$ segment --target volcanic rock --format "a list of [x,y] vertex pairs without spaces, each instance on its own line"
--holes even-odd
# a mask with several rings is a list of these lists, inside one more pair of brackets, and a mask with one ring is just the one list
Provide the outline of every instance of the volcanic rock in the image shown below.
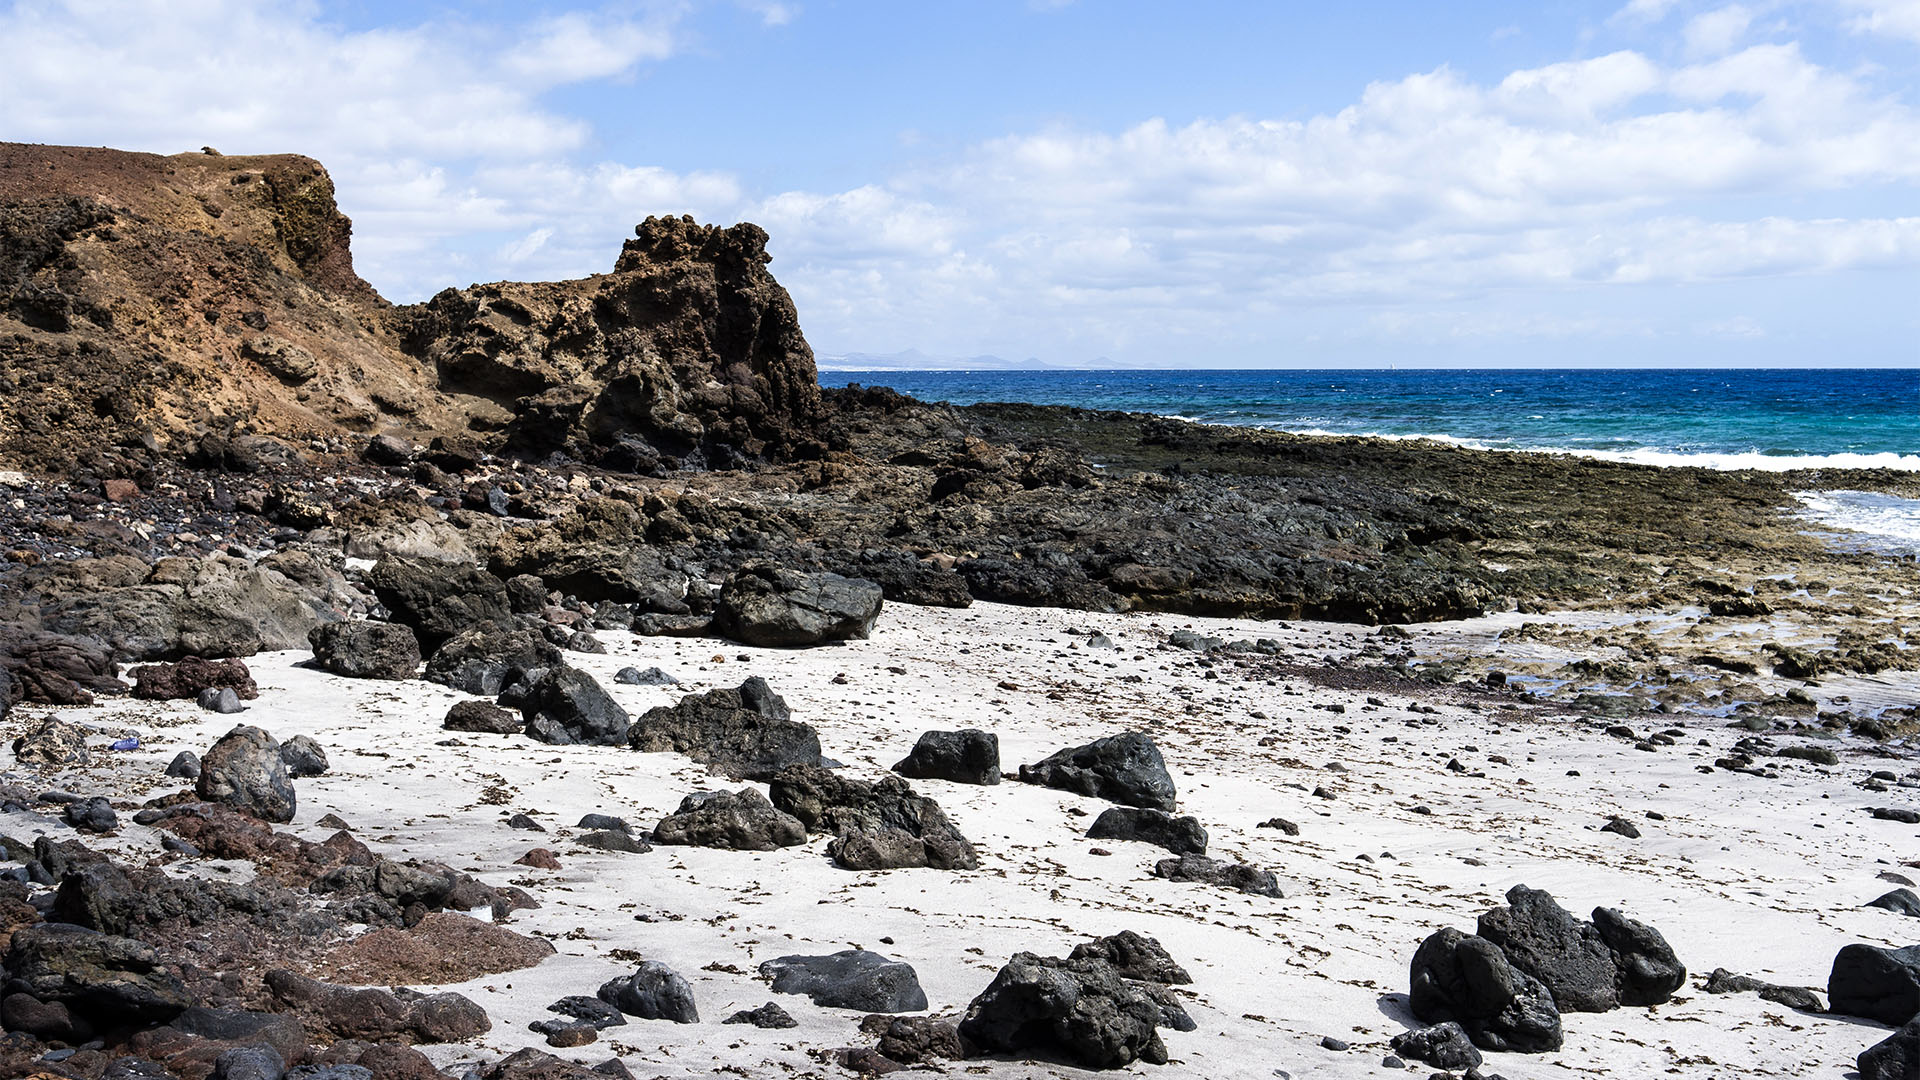
[[656,961],[642,962],[632,975],[611,980],[599,989],[598,997],[626,1014],[652,1020],[669,1020],[676,1023],[689,1024],[699,1022],[698,1012],[690,987],[684,979],[665,965]]
[[196,791],[201,798],[227,804],[268,822],[283,823],[293,820],[297,798],[282,759],[280,744],[264,731],[256,727],[240,725],[216,742],[201,759],[202,771],[196,782]]
[[924,866],[940,869],[976,869],[979,858],[971,843],[955,828],[934,800],[916,794],[904,779],[891,775],[874,783],[840,776],[817,765],[792,765],[775,774],[769,787],[772,805],[798,819],[809,832],[834,834],[827,853],[840,865],[849,869],[881,869]]
[[806,843],[807,829],[798,819],[776,809],[756,788],[744,788],[737,792],[697,792],[686,797],[675,812],[662,820],[653,832],[655,842],[670,845],[689,845],[744,850],[766,851]]
[[1488,940],[1446,927],[1424,940],[1411,961],[1410,1007],[1415,1016],[1429,1024],[1458,1021],[1476,1046],[1489,1050],[1535,1053],[1559,1049],[1563,1039],[1560,1017],[1550,992],[1539,981],[1512,966],[1498,947]]
[[398,680],[412,678],[422,662],[419,644],[411,627],[395,623],[365,622],[337,622],[316,627],[308,637],[319,666],[332,673],[348,677]]
[[986,785],[999,784],[1001,777],[998,740],[996,735],[976,729],[964,729],[957,731],[929,731],[922,734],[907,757],[892,767],[892,771],[913,779],[941,779],[959,783]]
[[710,771],[738,779],[768,780],[783,767],[796,763],[818,765],[821,761],[818,734],[806,724],[794,721],[785,703],[761,677],[750,677],[736,689],[722,689],[683,697],[673,705],[653,708],[634,721],[629,734],[632,747],[643,752],[676,751],[709,766]]
[[748,565],[731,575],[723,585],[714,612],[714,630],[744,644],[766,647],[799,647],[868,637],[882,605],[882,590],[872,582],[846,578],[830,573],[810,574],[761,563]]
[[1203,855],[1209,839],[1205,830],[1193,816],[1176,818],[1159,810],[1130,807],[1112,807],[1102,812],[1095,820],[1086,835],[1090,839],[1115,839],[1142,842],[1161,847],[1180,855],[1188,854]]
[[1059,751],[1038,763],[1019,767],[1020,781],[1058,788],[1122,804],[1172,812],[1176,806],[1174,783],[1154,742],[1143,733],[1130,733],[1100,738],[1086,745]]
[[816,1005],[875,1013],[898,1013],[924,1010],[929,1003],[911,966],[865,950],[847,950],[824,956],[787,955],[760,963],[760,974],[770,977],[774,993],[806,994]]

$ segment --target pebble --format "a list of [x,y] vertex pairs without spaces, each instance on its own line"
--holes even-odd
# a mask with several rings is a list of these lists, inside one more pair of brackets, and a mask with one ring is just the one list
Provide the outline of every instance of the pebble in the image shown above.
[[220,714],[232,714],[241,712],[246,708],[241,702],[235,691],[230,687],[209,687],[201,691],[197,701],[199,707],[204,710]]
[[1350,1049],[1350,1045],[1346,1042],[1332,1036],[1322,1037],[1321,1046],[1329,1051],[1343,1052]]

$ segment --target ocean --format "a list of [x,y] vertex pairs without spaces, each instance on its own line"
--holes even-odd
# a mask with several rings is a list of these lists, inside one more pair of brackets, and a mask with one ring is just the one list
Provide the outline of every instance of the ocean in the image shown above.
[[[883,385],[931,402],[1012,401],[1153,413],[1215,424],[1256,426],[1301,433],[1438,439],[1481,449],[1546,451],[1655,465],[1779,471],[1824,467],[1920,470],[1920,369],[1690,369],[1416,370],[822,371],[822,386]],[[1811,521],[1857,530],[1888,551],[1920,553],[1920,501],[1864,492],[1828,491],[1806,497]]]

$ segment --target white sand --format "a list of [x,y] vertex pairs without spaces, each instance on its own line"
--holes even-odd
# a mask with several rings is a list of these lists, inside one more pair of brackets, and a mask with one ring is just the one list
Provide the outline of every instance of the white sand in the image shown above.
[[[666,962],[692,981],[704,1024],[637,1021],[565,1056],[595,1063],[618,1051],[639,1076],[705,1076],[726,1065],[753,1076],[844,1075],[807,1051],[872,1043],[854,1030],[859,1015],[769,993],[752,972],[767,957],[865,946],[914,965],[936,1012],[957,1015],[1014,950],[1062,956],[1079,940],[1128,928],[1157,937],[1192,973],[1194,1033],[1164,1033],[1174,1063],[1126,1072],[1167,1077],[1378,1077],[1389,1037],[1404,1029],[1407,962],[1420,939],[1443,925],[1467,929],[1516,882],[1547,889],[1577,914],[1612,905],[1660,928],[1697,978],[1718,965],[1781,983],[1823,986],[1835,951],[1852,941],[1902,945],[1920,939],[1920,923],[1859,905],[1894,886],[1874,876],[1920,854],[1915,827],[1867,819],[1865,805],[1915,805],[1914,788],[1869,795],[1852,784],[1887,761],[1850,754],[1833,770],[1782,759],[1779,780],[1696,770],[1745,734],[1702,721],[1677,746],[1646,754],[1586,723],[1442,705],[1433,717],[1409,712],[1410,696],[1334,691],[1219,664],[1217,680],[1160,640],[1181,625],[1226,638],[1277,637],[1295,656],[1351,654],[1366,631],[1342,626],[1101,615],[981,604],[963,612],[888,605],[872,641],[794,652],[608,633],[609,656],[571,655],[632,711],[763,675],[855,775],[875,777],[929,728],[981,727],[999,733],[1006,770],[1101,735],[1142,728],[1157,739],[1179,784],[1181,809],[1205,823],[1215,857],[1239,857],[1278,872],[1288,897],[1278,901],[1149,877],[1160,848],[1081,836],[1105,803],[1015,782],[985,788],[917,780],[983,853],[980,871],[839,871],[824,858],[824,840],[767,854],[662,847],[643,855],[594,852],[567,842],[581,813],[607,811],[649,827],[691,791],[730,785],[681,757],[441,731],[439,720],[459,695],[425,683],[355,682],[294,666],[304,653],[250,659],[263,694],[241,718],[202,714],[190,704],[117,701],[62,716],[140,733],[144,749],[69,778],[72,789],[145,797],[174,788],[159,772],[178,749],[202,750],[237,720],[319,740],[333,758],[330,775],[301,781],[295,832],[320,840],[319,816],[338,813],[380,854],[437,858],[496,884],[521,883],[545,906],[513,917],[513,928],[550,937],[560,952],[536,968],[458,985],[494,1016],[494,1031],[471,1046],[426,1048],[443,1065],[545,1044],[525,1027],[552,1001],[632,970],[606,954],[620,948]],[[1835,1075],[1887,1030],[1843,1018],[1806,1016],[1748,995],[1706,996],[1694,981],[1669,1006],[1567,1016],[1565,1049],[1541,1056],[1489,1055],[1486,1070],[1510,1077]],[[717,1025],[728,1013],[776,999],[801,1022],[787,1032]],[[946,1070],[995,1077],[1085,1075],[1073,1069],[1016,1062],[965,1062]],[[610,676],[626,664],[657,664],[686,682],[670,688],[616,686]],[[565,869],[546,873],[511,864],[532,846],[553,848]],[[1117,650],[1069,649],[1069,626],[1104,630]],[[128,824],[108,846],[151,853],[155,833]],[[1597,830],[1613,812],[1636,819],[1645,835],[1636,841]],[[505,817],[524,810],[550,826],[546,836],[507,829]],[[9,739],[51,710],[23,707],[6,726]],[[1297,839],[1255,825],[1275,815],[1300,823]],[[29,835],[36,818],[0,814],[0,829]],[[1328,1034],[1354,1044],[1345,1054],[1318,1045]],[[1454,756],[1485,779],[1447,771]]]

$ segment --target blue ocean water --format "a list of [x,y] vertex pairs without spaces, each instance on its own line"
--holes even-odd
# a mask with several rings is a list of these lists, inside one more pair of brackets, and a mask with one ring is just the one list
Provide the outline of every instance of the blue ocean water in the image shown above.
[[1489,449],[1546,450],[1654,464],[1778,470],[1822,466],[1920,469],[1920,369],[1425,370],[821,371],[822,386],[885,385],[924,400],[953,402],[1012,401],[1155,413],[1218,424],[1259,426],[1295,432],[1437,438]]

